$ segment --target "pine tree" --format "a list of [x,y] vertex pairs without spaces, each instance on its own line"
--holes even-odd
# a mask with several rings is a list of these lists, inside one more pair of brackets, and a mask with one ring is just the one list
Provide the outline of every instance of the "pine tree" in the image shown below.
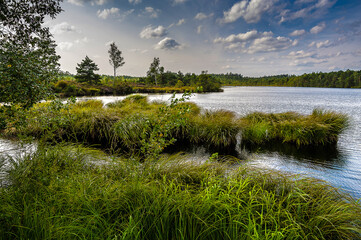
[[97,65],[87,56],[82,61],[80,64],[77,64],[78,67],[76,67],[77,73],[75,77],[79,82],[86,82],[92,84],[96,84],[100,83],[100,75],[94,73],[94,71],[98,71],[99,69]]

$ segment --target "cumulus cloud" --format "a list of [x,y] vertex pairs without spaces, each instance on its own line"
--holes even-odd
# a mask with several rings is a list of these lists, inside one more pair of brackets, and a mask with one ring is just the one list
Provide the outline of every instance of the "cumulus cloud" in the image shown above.
[[70,24],[66,22],[62,22],[62,23],[57,24],[51,27],[50,28],[50,32],[53,34],[59,34],[75,32],[80,32],[74,27],[76,26],[70,25]]
[[306,59],[300,60],[298,59],[290,62],[289,65],[292,66],[304,66],[311,67],[316,65],[317,64],[326,63],[327,61],[323,59],[316,59],[310,58],[312,59]]
[[108,0],[68,0],[68,2],[75,5],[82,6],[85,4],[90,3],[92,5],[102,5],[108,2]]
[[71,42],[60,42],[58,45],[59,49],[62,50],[70,50],[73,46],[74,44]]
[[176,25],[179,26],[185,23],[186,22],[184,18],[182,19],[180,19]]
[[256,30],[251,30],[251,31],[244,33],[236,34],[238,35],[232,34],[225,38],[216,38],[214,41],[214,43],[222,43],[226,44],[230,43],[245,42],[249,41],[262,37],[264,37],[273,35],[273,33],[271,32],[262,32],[264,33],[259,32]]
[[129,0],[129,4],[130,3],[135,5],[138,4],[142,2],[142,0]]
[[328,40],[326,40],[321,42],[317,42],[313,41],[310,45],[309,43],[309,47],[317,46],[315,47],[320,48],[329,47],[333,44]]
[[289,34],[291,36],[300,36],[305,34],[307,32],[303,29],[299,30],[296,30]]
[[290,58],[297,59],[312,57],[313,57],[317,54],[313,52],[306,52],[303,50],[299,50],[301,51],[291,51],[288,55]]
[[151,7],[145,7],[144,13],[148,15],[152,18],[158,18],[160,11],[159,9],[155,9]]
[[280,51],[289,48],[298,44],[298,40],[292,40],[286,37],[277,36],[279,37],[273,37],[273,32],[258,32],[257,30],[253,30],[245,33],[241,33],[237,35],[233,34],[225,38],[216,38],[213,43],[222,43],[226,49],[239,51],[252,54],[258,52],[265,52]]
[[312,28],[311,28],[310,32],[313,34],[317,34],[321,32],[325,29],[326,25],[324,22],[322,23],[321,23],[316,26]]
[[140,37],[143,38],[147,39],[154,38],[163,37],[167,35],[168,34],[167,30],[163,26],[159,26],[154,28],[151,27],[153,26],[147,26],[147,27],[143,29],[140,33]]
[[262,15],[263,14],[268,11],[273,9],[274,3],[278,1],[279,0],[243,0],[241,1],[236,3],[232,6],[230,10],[224,12],[224,17],[219,21],[222,23],[229,23],[234,22],[240,18],[243,17],[246,22],[249,23],[256,23],[261,19]]
[[201,12],[197,13],[197,14],[194,18],[197,20],[203,20],[211,17],[215,14],[212,13],[208,15],[205,14]]
[[155,49],[170,50],[174,50],[179,49],[181,48],[181,44],[180,44],[173,39],[172,39],[168,37],[165,38],[156,44]]
[[110,17],[119,17],[120,15],[120,9],[118,8],[114,8],[114,7],[110,9],[99,10],[97,11],[97,15],[99,18],[106,19]]
[[269,37],[264,37],[254,40],[254,41],[250,46],[247,51],[248,53],[265,52],[270,52],[284,50],[289,48],[298,44],[297,40],[292,41],[291,39],[284,37],[279,36],[275,38],[273,37],[267,36]]

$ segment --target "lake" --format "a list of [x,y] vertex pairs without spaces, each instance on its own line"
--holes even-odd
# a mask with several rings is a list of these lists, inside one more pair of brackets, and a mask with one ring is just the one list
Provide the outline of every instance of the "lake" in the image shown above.
[[[313,109],[317,108],[334,111],[347,114],[350,118],[350,127],[343,133],[340,136],[337,146],[329,148],[303,148],[299,149],[294,146],[281,144],[277,146],[269,146],[265,149],[248,149],[255,155],[249,160],[247,160],[247,164],[309,176],[324,180],[329,182],[334,186],[341,188],[356,198],[361,198],[361,89],[343,89],[276,87],[225,87],[224,92],[219,93],[196,94],[191,97],[191,101],[196,103],[200,106],[205,109],[213,110],[224,109],[232,111],[242,116],[252,112],[259,111],[270,113],[277,113],[291,111],[297,112],[303,114],[311,114]],[[124,97],[103,96],[105,97],[92,97],[91,99],[101,99],[105,104],[126,98]],[[149,94],[149,100],[169,100],[171,94]],[[87,96],[79,99],[82,100],[90,99]],[[9,144],[4,141],[3,144]]]
[[[192,96],[191,100],[203,108],[213,110],[223,109],[230,110],[240,115],[244,115],[256,111],[260,111],[268,113],[276,113],[292,111],[304,114],[311,114],[313,109],[317,108],[339,112],[347,114],[351,118],[350,126],[340,137],[337,146],[329,148],[310,148],[298,149],[291,145],[271,146],[266,149],[261,149],[253,150],[254,156],[247,164],[278,170],[286,171],[291,173],[302,174],[328,181],[334,186],[341,188],[348,192],[356,198],[361,198],[361,89],[304,88],[282,87],[225,87],[224,92],[220,93],[197,94]],[[148,95],[150,100],[158,99],[163,100],[168,100],[171,95],[169,94]],[[125,98],[123,97],[96,97],[106,103]]]

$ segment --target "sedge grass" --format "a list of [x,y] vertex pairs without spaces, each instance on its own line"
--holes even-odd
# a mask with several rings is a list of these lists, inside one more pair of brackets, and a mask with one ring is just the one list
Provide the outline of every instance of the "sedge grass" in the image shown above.
[[[0,239],[356,239],[360,237],[361,217],[361,207],[356,201],[323,182],[317,180],[284,175],[277,172],[244,167],[231,170],[227,165],[219,163],[197,163],[188,161],[186,155],[162,157],[155,162],[140,163],[137,159],[110,159],[96,151],[74,145],[39,148],[37,152],[13,159],[13,168],[7,170],[11,184],[5,188],[0,188]],[[93,164],[96,159],[109,162],[102,165]]]
[[103,106],[102,101],[94,100],[63,105],[59,102],[54,104],[49,102],[37,104],[26,115],[27,121],[25,127],[13,130],[6,129],[1,133],[6,136],[23,135],[55,142],[64,140],[85,143],[119,152],[124,152],[140,148],[144,143],[146,136],[151,137],[150,142],[155,136],[157,142],[150,143],[157,147],[157,143],[166,142],[168,144],[158,144],[160,149],[173,144],[191,144],[201,146],[218,151],[226,150],[233,151],[236,147],[240,135],[243,144],[263,144],[271,142],[291,143],[299,146],[314,145],[330,145],[337,142],[339,134],[347,127],[348,119],[345,115],[329,111],[315,110],[309,115],[301,115],[293,112],[273,114],[269,114],[256,112],[237,119],[234,113],[225,110],[213,111],[203,111],[194,103],[177,102],[176,107],[168,105],[163,102],[148,102],[146,96],[140,95],[131,95],[123,100]]
[[299,146],[306,145],[324,145],[333,144],[337,142],[339,134],[348,127],[348,118],[346,115],[330,111],[326,111],[315,109],[311,115],[304,116],[293,112],[274,114],[258,113],[260,112],[252,113],[240,119],[240,124],[242,128],[242,139],[245,143],[258,144],[263,144],[272,141],[288,143],[293,143]]

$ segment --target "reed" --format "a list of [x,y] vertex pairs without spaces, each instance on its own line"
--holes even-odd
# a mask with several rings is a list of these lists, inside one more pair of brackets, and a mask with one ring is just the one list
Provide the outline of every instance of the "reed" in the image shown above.
[[160,157],[158,161],[141,163],[136,159],[110,158],[99,151],[74,145],[56,146],[44,148],[40,147],[37,152],[6,160],[12,162],[12,168],[5,170],[8,174],[6,178],[11,184],[0,189],[0,239],[203,239],[358,239],[361,233],[361,207],[356,201],[321,181],[247,167],[242,167],[230,169],[228,165],[219,163],[198,163],[189,161],[187,155],[167,156]]
[[192,143],[208,145],[209,146],[219,148],[227,148],[234,147],[237,141],[236,137],[240,129],[236,122],[235,114],[232,112],[223,110],[213,111],[215,112],[205,111],[204,113],[192,118],[190,123],[189,138]]
[[337,113],[330,111],[326,111],[315,109],[311,115],[302,115],[292,112],[275,114],[257,113],[250,114],[240,119],[240,125],[242,129],[242,139],[245,143],[262,144],[267,142],[274,141],[293,143],[299,146],[304,145],[324,145],[333,144],[337,142],[339,134],[348,127],[348,118],[346,115]]
[[196,104],[175,100],[170,105],[163,102],[149,102],[146,96],[140,95],[131,95],[123,100],[103,106],[102,102],[97,100],[82,102],[72,102],[65,104],[59,101],[41,103],[36,105],[26,113],[26,122],[25,127],[14,129],[5,129],[2,133],[9,136],[20,135],[41,138],[48,142],[70,141],[84,143],[123,153],[129,150],[133,153],[154,151],[159,153],[171,145],[192,145],[201,146],[218,151],[230,152],[235,149],[237,142],[241,138],[243,144],[259,145],[273,142],[294,144],[298,146],[306,146],[331,145],[337,142],[339,136],[348,124],[348,119],[345,115],[329,111],[315,110],[309,115],[303,115],[292,112],[285,113],[269,114],[256,112],[237,119],[236,115],[232,112],[223,110],[215,111],[202,111]]

